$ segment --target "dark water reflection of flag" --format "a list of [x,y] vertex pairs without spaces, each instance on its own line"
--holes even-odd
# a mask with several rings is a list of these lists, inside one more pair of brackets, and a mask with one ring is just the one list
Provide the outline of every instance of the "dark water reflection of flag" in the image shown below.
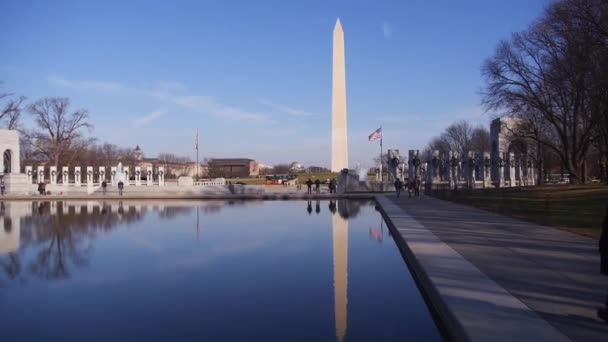
[[373,239],[379,242],[382,242],[383,240],[383,233],[380,229],[372,227],[370,227],[369,230],[369,236]]

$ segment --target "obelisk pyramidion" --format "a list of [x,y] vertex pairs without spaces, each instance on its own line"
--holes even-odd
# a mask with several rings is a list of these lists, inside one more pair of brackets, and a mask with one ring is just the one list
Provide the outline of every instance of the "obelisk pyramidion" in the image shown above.
[[344,34],[340,20],[338,18],[333,31],[333,64],[332,87],[332,151],[331,172],[338,172],[345,168],[348,168],[347,120],[346,93],[345,68]]

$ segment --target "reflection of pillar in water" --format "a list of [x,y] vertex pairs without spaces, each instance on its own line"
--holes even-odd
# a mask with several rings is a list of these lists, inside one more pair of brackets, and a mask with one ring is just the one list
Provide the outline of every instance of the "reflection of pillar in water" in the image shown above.
[[25,201],[15,201],[13,202],[2,202],[0,209],[1,216],[0,217],[0,255],[16,252],[19,248],[21,235],[20,234],[22,220],[32,214],[32,206],[31,202]]
[[335,213],[332,217],[333,245],[334,289],[334,304],[335,316],[336,338],[338,342],[343,341],[347,327],[347,277],[348,255],[348,221]]

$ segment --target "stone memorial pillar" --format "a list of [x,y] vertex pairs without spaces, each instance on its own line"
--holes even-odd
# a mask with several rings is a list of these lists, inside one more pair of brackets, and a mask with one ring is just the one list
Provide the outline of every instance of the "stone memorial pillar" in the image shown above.
[[115,185],[117,184],[116,179],[117,167],[113,166],[111,168],[111,175],[110,183],[111,185]]
[[75,186],[81,186],[81,168],[80,166],[76,166],[74,169],[74,172]]
[[164,167],[162,166],[161,165],[158,169],[158,178],[159,186],[163,186],[165,185],[164,180],[165,175],[164,172]]
[[50,169],[50,184],[51,184],[55,185],[57,182],[57,167],[55,166],[51,166]]
[[38,183],[46,181],[45,180],[44,167],[42,166],[38,166],[37,169],[37,174],[38,176],[37,181]]
[[123,182],[125,187],[130,185],[130,173],[129,168],[128,166],[124,166],[123,169],[124,174],[124,178],[125,178]]
[[474,153],[470,151],[467,154],[466,159],[463,160],[464,164],[464,176],[467,186],[469,189],[473,189],[475,184],[475,180],[474,173],[475,166]]
[[146,182],[147,186],[152,186],[153,184],[153,167],[149,166],[148,168],[147,166],[147,175]]
[[67,166],[63,166],[62,169],[62,183],[65,187],[66,186],[69,184],[69,169]]
[[488,152],[483,152],[483,159],[481,162],[482,167],[481,170],[481,174],[483,181],[483,188],[487,188],[491,187],[491,169],[492,163],[490,157],[490,153]]
[[507,164],[508,169],[507,169],[509,180],[510,187],[512,187],[516,186],[515,171],[515,157],[513,152],[510,152],[507,154],[508,158],[508,166]]
[[26,179],[28,184],[32,184],[33,180],[33,171],[32,166],[27,166],[25,167]]
[[141,184],[141,167],[137,166],[135,168],[135,184],[136,186],[140,186]]
[[87,168],[87,173],[86,177],[87,181],[87,186],[93,186],[93,182],[94,178],[93,179],[94,174],[93,167],[89,166]]
[[99,167],[98,171],[99,173],[98,179],[98,183],[101,185],[102,182],[106,180],[105,167],[101,166],[103,167]]
[[415,151],[413,150],[408,150],[408,178],[410,181],[414,180],[415,174],[414,175],[415,169],[415,168],[413,164],[414,158],[415,160],[415,154],[414,156]]
[[387,153],[388,153],[388,171],[387,169],[389,185],[390,184],[392,184],[396,181],[397,177],[397,170],[400,163],[399,154],[399,150],[391,150],[389,149]]

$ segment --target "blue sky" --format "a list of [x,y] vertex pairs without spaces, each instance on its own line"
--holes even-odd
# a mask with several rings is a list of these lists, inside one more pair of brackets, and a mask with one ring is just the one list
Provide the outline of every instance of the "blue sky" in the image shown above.
[[196,128],[200,131],[200,157],[250,157],[266,164],[292,161],[327,166],[330,160],[332,31],[336,18],[340,17],[345,33],[349,153],[350,165],[371,166],[373,157],[379,153],[378,143],[367,143],[367,136],[379,126],[384,126],[384,148],[419,149],[452,122],[461,119],[487,124],[491,116],[481,112],[479,91],[483,85],[479,69],[484,59],[491,56],[498,41],[526,28],[542,11],[549,0],[337,1],[218,1],[3,1],[0,6],[3,27],[0,31],[0,80],[5,90],[24,95],[32,100],[46,96],[68,96],[74,108],[88,108],[95,127],[92,136],[123,146],[141,146],[150,158],[161,151],[194,157],[193,141]]

